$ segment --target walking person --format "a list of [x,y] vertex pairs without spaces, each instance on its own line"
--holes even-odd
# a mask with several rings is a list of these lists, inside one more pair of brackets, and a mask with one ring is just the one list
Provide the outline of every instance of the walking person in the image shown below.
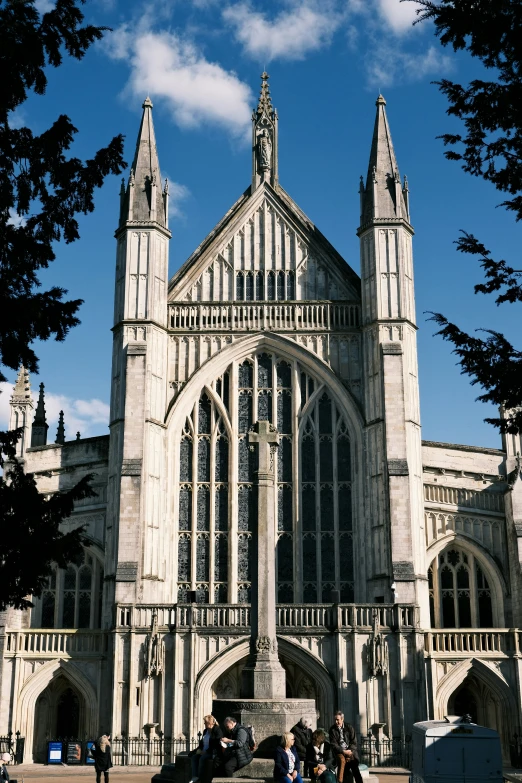
[[352,725],[344,721],[344,715],[341,711],[337,711],[334,717],[335,722],[331,727],[329,731],[329,737],[337,763],[337,779],[338,783],[343,783],[345,769],[348,768],[353,776],[355,783],[362,783],[362,777],[359,768],[359,759],[357,749],[357,743],[355,730]]
[[311,779],[312,783],[336,783],[336,778],[335,774],[336,762],[332,746],[326,739],[325,733],[321,728],[313,732],[311,741],[306,748],[305,765],[305,776],[307,772]]
[[11,756],[8,752],[2,754],[1,758],[0,769],[0,780],[2,783],[10,780],[9,773],[6,765],[11,761]]
[[204,717],[204,724],[205,728],[197,749],[190,752],[192,778],[190,783],[195,783],[203,778],[204,773],[205,763],[216,757],[220,745],[220,741],[223,737],[223,732],[214,716],[210,714]]
[[104,734],[97,739],[94,746],[91,750],[91,754],[94,759],[94,766],[96,773],[96,783],[101,783],[101,777],[102,771],[104,776],[104,783],[109,783],[109,769],[113,766],[112,761],[111,754],[110,735]]
[[273,773],[274,783],[303,783],[300,773],[300,760],[296,750],[294,748],[295,738],[291,732],[285,732],[281,738],[281,743],[276,749],[274,760],[274,769]]

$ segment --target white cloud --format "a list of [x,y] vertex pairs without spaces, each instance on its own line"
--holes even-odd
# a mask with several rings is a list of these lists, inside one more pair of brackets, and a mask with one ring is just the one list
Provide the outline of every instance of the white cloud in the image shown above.
[[451,57],[442,53],[436,46],[431,46],[425,50],[417,52],[411,51],[401,51],[398,47],[387,45],[381,48],[373,55],[367,57],[367,76],[369,84],[378,89],[397,83],[406,83],[420,80],[429,76],[437,76],[451,70],[452,66]]
[[41,14],[46,13],[54,9],[56,3],[52,0],[35,0],[34,4],[37,11]]
[[170,219],[171,218],[185,219],[185,215],[182,209],[182,203],[192,196],[190,190],[184,185],[173,180],[164,172],[163,174],[168,181],[169,193],[168,211]]
[[416,5],[411,2],[402,2],[399,0],[377,0],[377,8],[383,20],[390,25],[395,32],[400,34],[405,33],[411,30],[413,23],[417,17],[415,11]]
[[[58,420],[60,410],[64,410],[64,417],[66,440],[74,440],[78,431],[85,437],[108,434],[109,412],[109,406],[104,402],[95,398],[88,400],[76,399],[63,395],[55,394],[46,390],[45,397],[46,418],[49,425],[48,436],[48,443],[53,443],[55,439]],[[12,394],[13,384],[2,381],[0,385],[0,429],[7,429],[9,422],[9,400]],[[33,390],[32,395],[35,406],[37,401],[37,392]]]
[[320,7],[313,2],[292,2],[288,8],[281,10],[271,21],[265,14],[254,10],[250,4],[242,2],[224,9],[223,18],[233,29],[237,40],[242,44],[246,53],[259,61],[279,59],[296,60],[303,59],[308,53],[329,45],[331,38],[342,22],[342,15],[338,13],[330,2],[324,1]]
[[18,228],[26,224],[26,218],[18,214],[13,208],[9,208],[9,217],[6,225],[12,225]]
[[216,62],[211,62],[200,52],[195,44],[172,33],[153,31],[149,26],[149,19],[144,17],[138,25],[120,27],[114,34],[106,38],[105,50],[112,58],[129,62],[131,71],[127,90],[141,99],[147,94],[162,100],[170,109],[176,123],[183,127],[196,127],[206,123],[217,124],[239,138],[244,135],[249,126],[252,107],[254,100],[249,86],[242,82],[234,72],[226,70]]

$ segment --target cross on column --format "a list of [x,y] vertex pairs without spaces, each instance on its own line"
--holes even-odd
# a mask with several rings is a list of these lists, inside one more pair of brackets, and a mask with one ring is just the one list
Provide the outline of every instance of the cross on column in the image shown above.
[[249,657],[242,676],[242,696],[249,698],[284,698],[286,694],[285,672],[278,659],[276,633],[276,581],[275,562],[276,558],[275,495],[274,453],[279,441],[279,436],[275,427],[267,421],[263,420],[257,422],[249,433],[250,448],[257,448],[259,457],[256,486],[257,492],[257,523],[254,534],[254,549],[251,597],[251,632]]

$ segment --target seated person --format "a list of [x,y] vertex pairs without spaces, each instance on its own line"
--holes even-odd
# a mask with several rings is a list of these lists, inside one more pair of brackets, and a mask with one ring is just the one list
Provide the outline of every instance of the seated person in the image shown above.
[[225,734],[221,739],[219,743],[223,753],[219,757],[219,762],[214,771],[214,776],[223,777],[232,777],[234,772],[246,766],[251,762],[253,757],[250,749],[249,738],[249,734],[246,728],[240,724],[232,717],[227,717],[223,723]]
[[335,722],[329,730],[329,739],[332,746],[334,755],[337,760],[337,779],[338,783],[343,783],[345,769],[348,768],[353,776],[355,783],[363,783],[361,774],[359,770],[359,760],[357,750],[357,741],[354,727],[350,724],[344,722],[344,714],[339,711],[334,715]]
[[189,755],[191,758],[191,768],[192,778],[190,783],[196,783],[203,775],[203,771],[205,762],[215,757],[219,747],[219,743],[223,736],[223,732],[213,715],[205,715],[204,720],[205,728],[198,747],[195,751],[191,751]]
[[318,781],[321,783],[335,783],[335,775],[336,761],[331,744],[326,739],[325,733],[322,729],[318,729],[312,733],[312,740],[307,746],[305,760],[305,775],[307,772],[313,782]]
[[[297,724],[290,729],[290,733],[294,734],[295,742],[293,748],[297,753],[301,761],[304,761],[306,754],[306,749],[312,739],[312,731],[309,726],[309,722],[306,718],[302,717]],[[307,770],[303,770],[305,774]]]
[[294,735],[290,732],[285,732],[281,738],[281,744],[276,749],[274,760],[274,770],[273,775],[275,783],[303,783],[300,773],[300,760],[298,755],[293,746],[295,741]]

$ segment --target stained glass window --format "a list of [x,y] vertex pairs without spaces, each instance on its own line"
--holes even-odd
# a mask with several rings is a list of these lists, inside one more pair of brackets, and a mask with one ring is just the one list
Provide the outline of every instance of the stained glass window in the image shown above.
[[332,405],[331,401],[326,394],[323,394],[319,402],[319,430],[321,434],[330,434],[332,431]]
[[211,430],[211,412],[212,406],[208,397],[204,394],[200,399],[198,409],[198,430],[199,434],[210,434]]
[[258,420],[261,421],[263,420],[272,422],[272,393],[268,391],[264,391],[259,393],[258,398]]
[[291,366],[286,362],[283,361],[278,363],[276,367],[277,381],[277,388],[290,388],[292,384],[291,379],[292,379]]
[[285,534],[279,536],[277,543],[277,564],[278,582],[287,582],[292,581],[293,575],[293,547],[292,536]]
[[191,529],[192,507],[192,488],[185,486],[180,487],[179,502],[179,518],[178,527],[180,531],[188,531]]
[[339,489],[338,499],[339,505],[339,531],[352,531],[352,517],[351,494],[351,488],[344,486]]
[[182,438],[180,446],[180,481],[192,481],[192,440],[188,438]]
[[225,534],[220,534],[215,536],[214,563],[214,580],[218,582],[226,582],[228,578],[228,536]]
[[207,582],[209,579],[209,539],[205,536],[197,536],[196,557],[196,580],[199,582]]
[[291,482],[293,477],[292,466],[292,442],[290,437],[281,437],[279,444],[277,461],[278,465],[278,481],[287,483]]
[[[449,628],[493,627],[493,617],[491,593],[484,571],[473,555],[453,545],[438,556],[438,569],[436,559],[428,571],[428,582],[430,597],[430,612],[434,626]],[[475,579],[471,578],[474,570]]]
[[78,628],[82,629],[86,629],[90,627],[91,603],[91,592],[90,591],[83,591],[79,593],[78,608]]
[[258,388],[272,388],[272,357],[267,354],[262,354],[258,356]]
[[338,482],[347,482],[351,479],[350,456],[350,443],[348,437],[339,437],[337,444],[337,460]]
[[264,278],[262,272],[258,272],[256,275],[256,300],[260,301],[264,301]]
[[316,467],[315,450],[315,442],[313,437],[304,437],[302,443],[302,478],[303,482],[311,482],[315,481],[315,471]]
[[210,489],[208,485],[201,485],[198,487],[197,502],[197,529],[201,531],[208,531],[210,528]]
[[293,531],[292,503],[292,489],[290,485],[279,485],[278,490],[278,531]]
[[180,535],[178,542],[178,581],[190,581],[191,575],[190,548],[190,537],[186,535]]
[[316,579],[317,567],[316,536],[312,534],[305,534],[303,537],[303,574],[305,581]]
[[252,388],[253,384],[253,366],[251,362],[245,361],[239,366],[238,371],[238,383],[240,388]]
[[277,275],[277,300],[285,300],[285,273],[281,270]]
[[323,582],[326,580],[330,581],[335,580],[335,552],[334,539],[333,535],[322,534],[321,539],[321,560],[322,578]]
[[198,445],[198,468],[197,473],[198,477],[198,481],[210,481],[210,440],[207,438],[199,438]]
[[302,488],[302,513],[303,531],[316,531],[316,508],[315,506],[316,490],[314,485],[308,485]]
[[246,604],[250,603],[251,599],[251,589],[249,585],[238,585],[238,603],[242,604]]
[[244,300],[244,278],[243,273],[238,273],[236,277],[236,300],[240,301]]
[[214,591],[214,603],[227,603],[228,599],[228,584],[216,584]]
[[254,503],[254,491],[252,485],[240,485],[238,489],[238,529],[244,531],[253,529],[255,512]]
[[238,480],[242,482],[253,482],[255,477],[255,472],[257,469],[257,449],[251,449],[250,445],[248,441],[248,436],[238,439]]
[[278,393],[277,398],[278,430],[281,433],[292,433],[292,396],[290,390],[285,390]]
[[333,456],[332,439],[327,436],[321,436],[319,445],[320,455],[320,479],[324,482],[333,482]]
[[215,476],[215,480],[219,482],[226,482],[228,479],[228,439],[224,437],[219,437],[216,441]]
[[238,580],[251,580],[251,568],[252,560],[251,556],[252,542],[251,536],[243,533],[238,535]]
[[239,433],[247,433],[253,425],[252,415],[252,395],[246,391],[240,391],[238,399],[238,427]]
[[42,596],[42,617],[41,624],[42,628],[54,628],[55,624],[55,593],[46,589]]
[[274,272],[270,271],[267,276],[267,299],[271,301],[275,299],[275,276]]
[[219,487],[216,487],[215,498],[215,529],[219,531],[228,531],[228,488],[224,486]]

